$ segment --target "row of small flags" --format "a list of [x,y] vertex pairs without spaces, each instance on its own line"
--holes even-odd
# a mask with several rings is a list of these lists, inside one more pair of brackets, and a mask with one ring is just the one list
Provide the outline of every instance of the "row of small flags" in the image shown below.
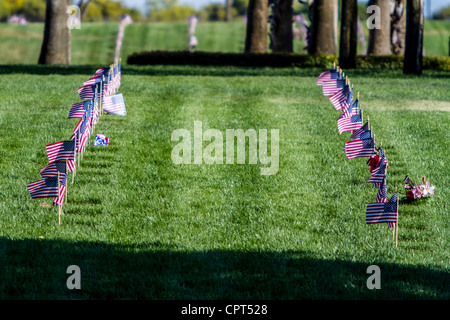
[[366,183],[371,183],[378,190],[375,201],[366,205],[366,224],[387,223],[388,227],[393,229],[393,235],[395,238],[395,244],[397,247],[398,231],[398,204],[397,187],[389,202],[387,198],[386,175],[389,164],[381,145],[376,148],[374,135],[369,123],[369,119],[364,123],[362,110],[359,105],[359,94],[353,102],[353,87],[341,69],[334,64],[332,68],[321,73],[316,82],[317,86],[322,86],[323,96],[328,97],[330,101],[336,109],[342,111],[337,120],[337,127],[340,134],[347,132],[351,132],[350,141],[346,142],[343,149],[348,159],[352,159],[362,157],[368,157],[367,164],[370,169],[370,177]]
[[120,61],[109,66],[109,68],[99,68],[89,80],[85,81],[81,87],[77,90],[80,98],[82,101],[72,105],[69,111],[68,119],[79,119],[79,120],[73,131],[69,140],[61,141],[46,145],[46,149],[48,160],[48,164],[39,172],[42,179],[28,184],[27,189],[33,199],[38,198],[54,198],[53,206],[59,206],[59,224],[61,224],[61,213],[64,200],[67,204],[67,187],[68,173],[72,171],[72,183],[73,185],[77,166],[80,166],[81,160],[89,140],[90,136],[94,131],[99,118],[104,112],[122,116],[126,116],[126,109],[122,94],[116,94],[121,84],[121,65]]

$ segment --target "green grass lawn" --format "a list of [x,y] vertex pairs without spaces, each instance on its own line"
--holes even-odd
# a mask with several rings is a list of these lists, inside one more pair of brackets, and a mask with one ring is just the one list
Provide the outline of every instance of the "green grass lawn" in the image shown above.
[[[134,52],[158,50],[188,50],[188,22],[161,23],[134,23],[126,27],[121,52],[122,61],[126,62],[126,57]],[[115,49],[115,41],[118,27],[118,23],[83,23],[80,29],[73,29],[71,33],[71,60],[73,65],[80,65],[91,64],[95,65],[112,63]],[[0,64],[35,64],[38,60],[42,43],[43,31],[44,27],[43,23],[33,23],[25,26],[0,23]],[[228,52],[239,53],[244,51],[246,24],[242,21],[228,22],[198,22],[195,35],[200,43],[195,50],[214,52]],[[429,56],[448,56],[448,39],[450,35],[450,22],[427,20],[425,24],[425,33],[424,42],[425,54]],[[294,39],[294,53],[305,53],[303,41]],[[366,25],[362,22],[367,45],[368,31]],[[358,55],[363,49],[358,40]]]
[[[111,139],[108,147],[88,147],[73,184],[68,186],[68,199],[60,227],[57,208],[46,206],[52,199],[32,200],[25,185],[40,179],[39,172],[47,163],[45,145],[69,138],[77,119],[67,119],[70,105],[79,101],[76,90],[96,70],[97,66],[63,67],[26,66],[22,68],[2,66],[0,81],[0,299],[445,299],[449,299],[448,203],[449,195],[449,125],[450,97],[448,89],[449,73],[428,71],[421,77],[403,76],[401,71],[350,71],[348,75],[360,95],[361,108],[370,119],[377,142],[382,144],[390,165],[387,174],[389,198],[397,185],[402,194],[402,180],[407,173],[418,182],[423,174],[437,187],[434,196],[419,203],[401,203],[399,213],[399,243],[396,249],[387,225],[365,225],[365,203],[375,201],[376,189],[364,183],[370,175],[364,158],[347,160],[342,148],[349,134],[338,135],[336,120],[339,114],[315,84],[320,69],[263,69],[159,66],[123,68],[122,88],[128,111],[127,116],[102,115],[94,133],[103,133]],[[213,128],[225,133],[225,129],[279,129],[279,171],[273,176],[260,176],[261,164],[199,165],[175,165],[170,158],[175,143],[170,136],[175,129],[185,128],[193,133],[194,121],[202,121],[204,130]],[[374,264],[381,268],[381,290],[369,290],[366,285],[368,267]],[[77,264],[81,270],[81,290],[68,290],[66,268]]]

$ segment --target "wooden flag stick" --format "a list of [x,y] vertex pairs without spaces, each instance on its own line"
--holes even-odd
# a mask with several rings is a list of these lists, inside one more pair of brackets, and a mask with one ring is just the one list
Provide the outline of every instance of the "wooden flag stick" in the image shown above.
[[[396,233],[395,242],[395,246],[397,249],[398,237],[398,214],[399,200],[398,193],[397,196],[397,221],[395,225],[396,230],[395,235]],[[395,188],[395,192],[397,192],[397,185]]]

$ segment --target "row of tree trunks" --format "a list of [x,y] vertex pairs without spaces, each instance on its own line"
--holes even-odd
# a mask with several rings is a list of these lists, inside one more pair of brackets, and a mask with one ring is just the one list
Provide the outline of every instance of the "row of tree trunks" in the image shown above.
[[[38,64],[70,64],[70,29],[67,25],[67,8],[72,4],[72,0],[47,0],[44,37]],[[318,54],[335,55],[337,51],[337,24],[338,0],[309,0],[311,24],[308,50],[310,54]],[[369,39],[368,54],[387,55],[391,54],[391,41],[396,37],[397,51],[401,52],[402,42],[398,39],[401,35],[402,14],[400,8],[404,7],[404,0],[370,0],[369,5],[374,5],[378,7],[380,12],[380,28],[373,28],[369,30]],[[422,74],[423,42],[423,0],[407,0],[406,21],[406,32],[404,66],[404,73]],[[293,49],[292,28],[293,5],[292,0],[271,0],[272,13],[271,20],[271,47],[273,52],[291,53]],[[250,0],[248,7],[248,19],[245,46],[245,53],[266,53],[268,36],[268,0]],[[340,65],[346,68],[356,68],[356,44],[357,5],[356,0],[342,0],[341,37],[339,53]],[[90,1],[80,0],[79,5],[85,10]],[[230,13],[232,0],[227,0],[226,5]],[[399,28],[391,32],[391,16],[393,26]]]

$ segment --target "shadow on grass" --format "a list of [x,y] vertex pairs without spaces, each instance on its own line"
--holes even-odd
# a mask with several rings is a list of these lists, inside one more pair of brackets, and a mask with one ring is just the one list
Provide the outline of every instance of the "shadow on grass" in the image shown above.
[[[377,264],[381,270],[381,290],[369,290],[365,284],[369,276],[366,272],[368,265],[351,261],[318,259],[310,253],[298,251],[283,252],[218,250],[206,251],[187,251],[158,242],[132,245],[117,245],[98,242],[70,242],[58,240],[35,239],[13,240],[0,237],[0,299],[163,299],[167,300],[190,299],[214,300],[225,299],[276,299],[291,300],[314,299],[449,299],[449,273],[420,267],[391,264]],[[81,290],[69,290],[65,284],[69,276],[66,271],[70,265],[78,265],[81,271]]]
[[[308,77],[318,77],[324,68],[270,67],[212,66],[178,65],[164,65],[144,66],[122,65],[122,75],[161,76],[215,76],[222,77],[245,76],[285,76]],[[0,65],[0,74],[23,74],[46,75],[56,74],[59,75],[72,75],[77,74],[91,77],[98,68],[105,67],[109,67],[109,65],[83,65],[65,66],[61,65],[53,66],[39,65]],[[359,69],[347,70],[348,74],[352,77],[394,78],[399,79],[404,79],[408,78],[415,79],[433,78],[440,79],[450,79],[450,73],[445,71],[429,71],[425,70],[423,76],[409,75],[403,75],[402,70],[388,69],[370,69]]]

